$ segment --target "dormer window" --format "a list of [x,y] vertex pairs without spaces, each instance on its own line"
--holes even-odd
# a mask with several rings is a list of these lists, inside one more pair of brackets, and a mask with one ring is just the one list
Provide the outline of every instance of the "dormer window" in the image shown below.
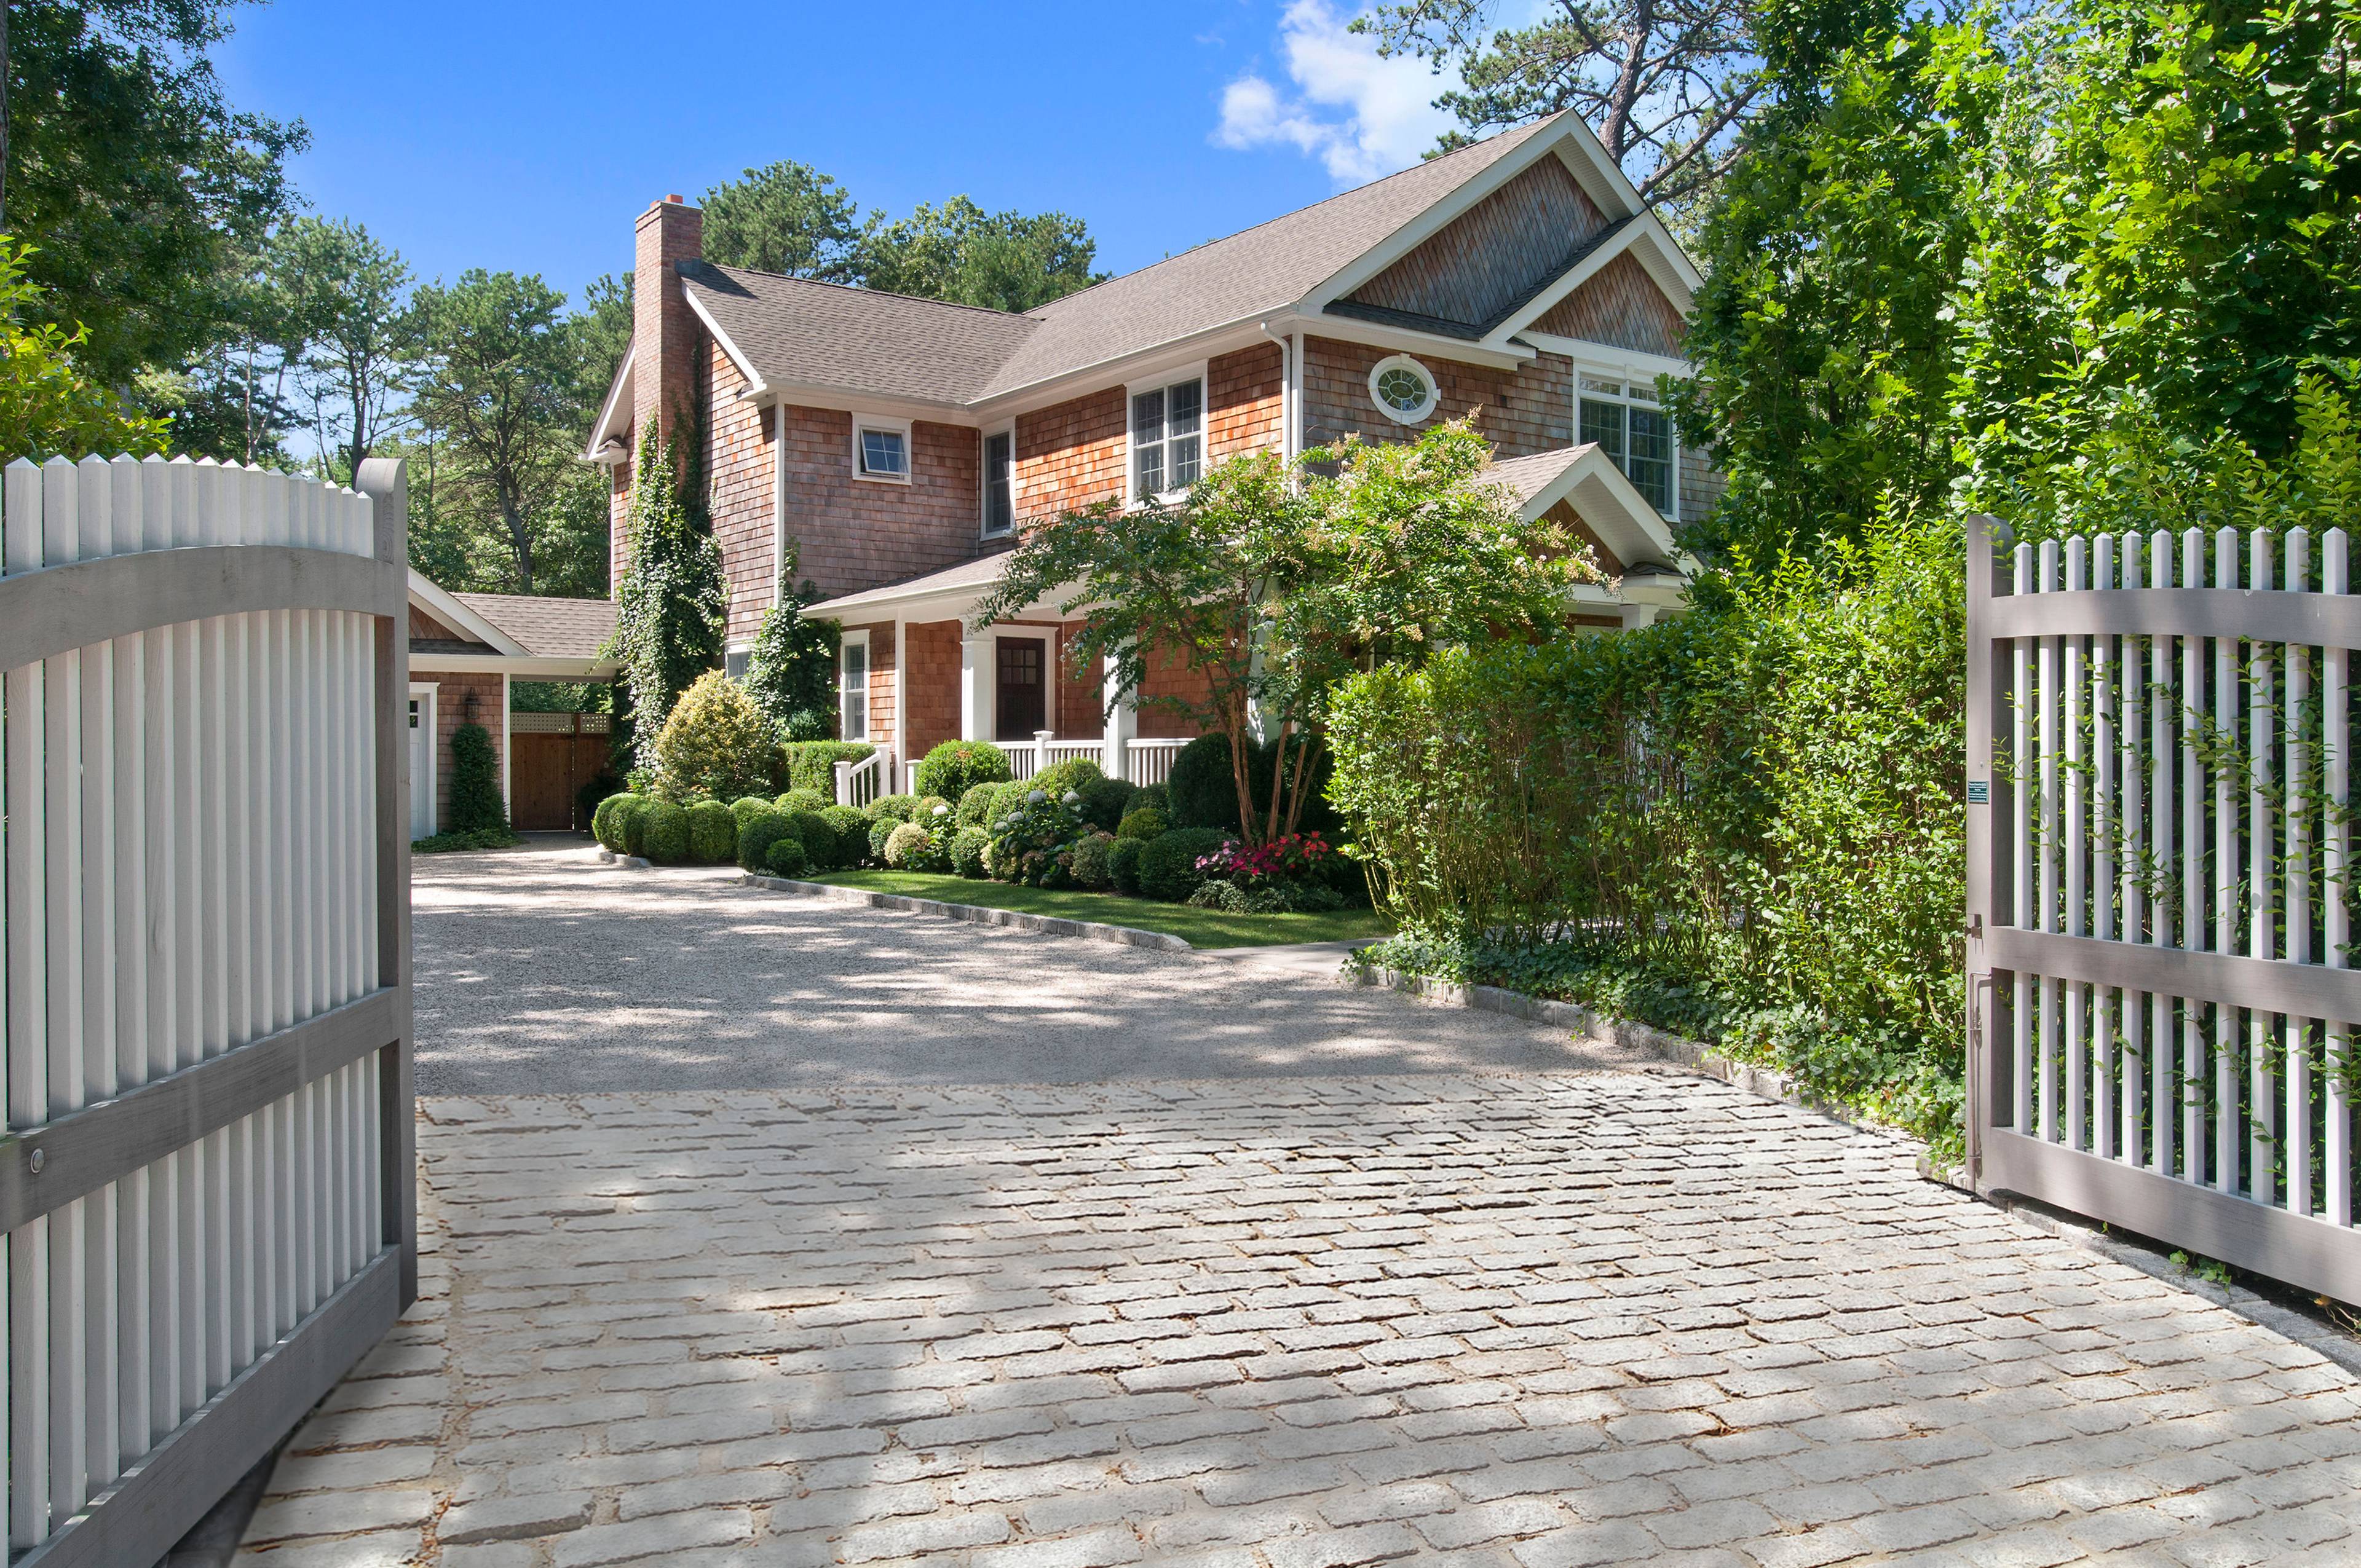
[[1677,521],[1677,446],[1670,415],[1658,405],[1654,384],[1583,374],[1578,379],[1578,442],[1599,446],[1662,516]]
[[906,484],[910,482],[910,423],[856,415],[853,423],[854,472],[857,477],[880,482]]
[[1197,481],[1202,467],[1203,381],[1196,376],[1148,390],[1134,390],[1131,399],[1132,497],[1138,500],[1187,489]]

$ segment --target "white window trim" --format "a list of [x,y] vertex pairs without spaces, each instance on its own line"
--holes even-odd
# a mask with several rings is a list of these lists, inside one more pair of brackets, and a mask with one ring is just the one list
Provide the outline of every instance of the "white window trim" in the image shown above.
[[[873,707],[872,684],[874,674],[871,654],[869,630],[845,630],[840,637],[836,675],[836,697],[840,739],[866,741],[870,740],[870,710]],[[843,735],[845,686],[844,651],[857,644],[863,652],[862,719],[864,728],[860,737]]]
[[[1023,622],[1019,623],[996,623],[987,629],[983,635],[991,643],[991,683],[994,694],[994,728],[997,729],[998,646],[1002,640],[1040,641],[1044,649],[1044,723],[1053,736],[1059,733],[1059,666],[1061,624]],[[1022,739],[994,742],[1005,746],[1014,746],[1031,740],[1030,734]]]
[[[980,487],[979,499],[979,537],[987,541],[1016,537],[1016,452],[1015,420],[1011,419],[997,425],[984,427],[979,431]],[[1008,438],[1010,449],[1010,525],[1006,531],[995,532],[991,526],[991,477],[989,461],[989,443],[994,437],[1003,435]],[[1126,398],[1126,431],[1128,427],[1128,402]]]
[[[411,682],[409,685],[409,699],[420,704],[420,727],[426,731],[426,768],[424,813],[427,830],[425,837],[431,837],[439,831],[438,789],[440,762],[438,724],[439,683]],[[405,754],[405,770],[409,762]]]
[[[916,455],[912,431],[913,422],[908,419],[870,414],[855,411],[851,414],[851,458],[852,477],[859,481],[906,486],[911,485]],[[896,433],[902,437],[906,471],[901,477],[863,472],[862,435],[864,430]]]
[[[1370,369],[1367,383],[1371,401],[1379,412],[1395,422],[1407,426],[1420,425],[1433,417],[1439,403],[1439,383],[1433,372],[1421,361],[1406,354],[1395,354],[1380,360]],[[1416,411],[1403,411],[1396,408],[1378,393],[1378,381],[1385,373],[1396,367],[1405,367],[1416,373],[1424,383],[1427,396]]]
[[[727,672],[729,660],[742,655],[747,656],[750,666],[752,645],[750,641],[725,645],[725,674]],[[742,674],[729,677],[732,679],[743,679]]]
[[[1638,368],[1609,359],[1576,358],[1573,362],[1573,399],[1571,430],[1576,444],[1581,444],[1581,403],[1586,395],[1597,400],[1618,401],[1628,409],[1633,401],[1627,389],[1635,381],[1644,383],[1653,391],[1660,371],[1654,367],[1662,362],[1652,358],[1648,368]],[[1664,412],[1667,419],[1673,510],[1664,515],[1667,521],[1676,525],[1683,520],[1682,444],[1668,404],[1647,399],[1645,405]],[[1622,382],[1627,391],[1620,396],[1585,390],[1582,379],[1587,376]],[[1629,424],[1625,426],[1626,466],[1629,460]],[[1628,466],[1623,469],[1628,479]]]
[[[1123,489],[1125,505],[1138,505],[1145,499],[1135,492],[1136,471],[1132,444],[1133,398],[1141,393],[1163,389],[1195,378],[1201,386],[1200,476],[1212,466],[1210,451],[1212,406],[1208,360],[1199,359],[1132,379],[1126,384],[1124,402]],[[1170,501],[1185,494],[1186,486],[1157,492],[1159,499]]]

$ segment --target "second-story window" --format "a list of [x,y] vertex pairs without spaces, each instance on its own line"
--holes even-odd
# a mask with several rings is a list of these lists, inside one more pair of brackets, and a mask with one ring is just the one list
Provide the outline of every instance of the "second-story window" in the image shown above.
[[1194,378],[1152,390],[1134,393],[1131,400],[1132,495],[1139,499],[1186,488],[1196,481],[1202,471],[1203,408],[1202,381]]
[[1585,374],[1579,378],[1578,441],[1599,445],[1656,510],[1667,519],[1677,519],[1677,447],[1670,415],[1657,404],[1654,384],[1609,378]]
[[854,472],[858,478],[884,482],[908,484],[911,477],[910,453],[911,429],[907,422],[856,415],[853,423]]
[[984,500],[983,531],[985,537],[998,537],[1011,532],[1014,526],[1013,494],[1013,433],[1004,432],[986,436],[984,443]]

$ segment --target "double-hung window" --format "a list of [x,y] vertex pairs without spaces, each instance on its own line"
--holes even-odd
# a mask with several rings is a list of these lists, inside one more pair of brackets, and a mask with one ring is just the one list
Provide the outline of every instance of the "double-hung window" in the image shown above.
[[983,533],[987,538],[1001,537],[1014,531],[1013,489],[1013,432],[1003,432],[985,436],[983,450],[984,490]]
[[1578,380],[1578,441],[1599,445],[1661,516],[1677,521],[1677,446],[1670,415],[1658,405],[1653,384],[1583,374]]
[[848,636],[840,645],[840,738],[845,740],[865,740],[869,708],[869,648],[865,633],[857,637]]
[[1189,488],[1201,476],[1202,458],[1203,385],[1202,378],[1192,378],[1149,390],[1133,392],[1131,402],[1132,497],[1140,500]]

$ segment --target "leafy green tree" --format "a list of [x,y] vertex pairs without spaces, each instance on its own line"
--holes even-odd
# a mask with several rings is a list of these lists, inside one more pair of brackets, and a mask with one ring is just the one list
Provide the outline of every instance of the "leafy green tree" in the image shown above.
[[0,463],[20,457],[38,461],[53,455],[78,457],[90,454],[146,455],[162,449],[165,433],[162,422],[126,411],[113,392],[93,383],[76,358],[87,334],[43,319],[41,289],[27,276],[26,262],[32,248],[0,234]]
[[659,449],[653,428],[642,434],[634,466],[625,569],[616,588],[617,625],[608,650],[622,665],[620,679],[630,707],[637,766],[653,772],[659,764],[655,746],[662,725],[682,692],[721,660],[728,594],[719,546],[703,523],[701,472],[694,455],[702,441],[701,421],[682,419],[669,442]]
[[1993,94],[1998,60],[1980,27],[1911,26],[1837,52],[1823,79],[1814,73],[1821,38],[1799,40],[1792,71],[1728,178],[1705,227],[1706,274],[1686,340],[1698,377],[1669,389],[1685,440],[1708,449],[1730,487],[1694,543],[1703,552],[1768,566],[1787,548],[1832,537],[1856,540],[1890,502],[1914,511],[1947,505],[1956,467],[1952,392],[1958,335],[1952,295],[1975,241],[1973,164]]
[[1441,151],[1571,108],[1577,110],[1646,201],[1679,210],[1708,192],[1739,156],[1741,133],[1762,92],[1761,62],[1752,38],[1753,0],[1554,0],[1529,27],[1499,27],[1495,0],[1401,0],[1358,17],[1352,30],[1374,36],[1383,55],[1408,55],[1457,69],[1463,84],[1434,100],[1465,127],[1443,137]]
[[470,500],[497,530],[512,563],[515,592],[536,593],[536,544],[550,532],[554,501],[576,457],[572,423],[577,382],[577,347],[562,314],[565,298],[535,276],[474,269],[464,273],[455,284],[423,286],[413,299],[412,320],[422,367],[415,382],[413,417],[439,430]]
[[5,217],[15,233],[39,237],[26,276],[42,291],[27,323],[87,329],[80,356],[87,372],[103,385],[127,389],[143,368],[175,371],[210,351],[224,323],[238,318],[238,253],[251,253],[292,202],[283,165],[308,142],[303,126],[234,110],[225,100],[208,50],[229,32],[227,0],[15,0],[7,6]]
[[748,693],[783,742],[833,739],[836,724],[833,697],[840,627],[831,620],[805,618],[802,609],[824,597],[809,579],[795,584],[799,554],[791,541],[785,556],[774,607],[763,615],[751,653],[744,681]]
[[968,197],[960,194],[938,208],[921,203],[909,218],[889,222],[874,216],[860,241],[856,260],[861,279],[869,288],[1011,312],[1025,312],[1103,280],[1106,275],[1092,271],[1096,248],[1082,221],[1060,214],[986,213]]
[[859,210],[849,192],[831,178],[800,162],[782,159],[759,170],[746,169],[740,179],[708,189],[703,199],[705,256],[716,263],[788,276],[850,283],[860,279],[856,250],[862,234]]
[[270,242],[270,266],[287,313],[287,339],[296,346],[302,371],[299,383],[320,450],[341,463],[341,473],[349,477],[401,419],[414,354],[414,334],[407,303],[412,274],[398,254],[349,219],[332,222],[307,216],[285,225]]
[[[1226,735],[1240,818],[1250,844],[1292,832],[1301,816],[1312,749],[1294,740],[1317,720],[1331,685],[1358,666],[1425,658],[1433,650],[1554,628],[1583,559],[1552,523],[1524,521],[1510,499],[1480,477],[1490,451],[1466,421],[1437,425],[1415,444],[1313,449],[1291,465],[1267,452],[1236,456],[1213,467],[1178,502],[1099,503],[1035,524],[1014,551],[999,587],[973,614],[976,626],[1009,618],[1047,600],[1082,628],[1070,644],[1078,674],[1107,668],[1117,688],[1140,692],[1152,670],[1185,669],[1203,696],[1142,696],[1141,705],[1172,710],[1207,732]],[[1274,777],[1259,788],[1246,770],[1255,756],[1270,757]]]

